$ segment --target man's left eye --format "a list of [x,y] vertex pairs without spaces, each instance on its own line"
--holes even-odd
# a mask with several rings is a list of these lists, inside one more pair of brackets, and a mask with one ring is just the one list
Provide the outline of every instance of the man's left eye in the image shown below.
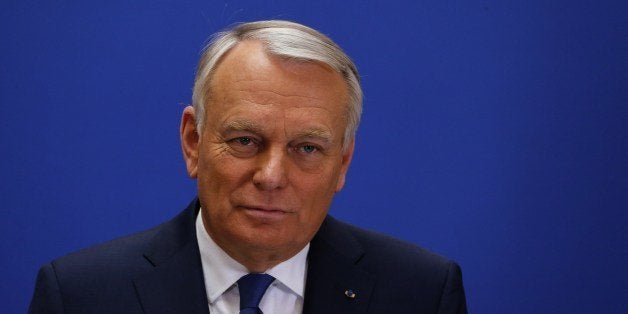
[[317,151],[317,147],[316,147],[312,145],[302,145],[304,146],[300,146],[300,150],[305,153],[309,154],[313,153]]

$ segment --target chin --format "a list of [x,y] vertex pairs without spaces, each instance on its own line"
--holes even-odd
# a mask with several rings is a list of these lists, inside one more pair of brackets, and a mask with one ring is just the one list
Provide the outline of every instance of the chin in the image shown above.
[[[299,239],[293,234],[288,235],[284,234],[278,234],[269,230],[252,230],[252,232],[248,232],[247,235],[241,238],[245,245],[253,250],[271,252],[275,252],[278,254],[294,254],[304,247],[308,241],[303,241]],[[291,252],[296,250],[296,252]]]

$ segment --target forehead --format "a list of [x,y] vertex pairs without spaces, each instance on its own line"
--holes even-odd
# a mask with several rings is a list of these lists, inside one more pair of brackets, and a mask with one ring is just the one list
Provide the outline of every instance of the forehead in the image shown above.
[[210,84],[212,105],[223,102],[228,98],[235,95],[241,97],[243,93],[255,94],[259,101],[264,102],[265,98],[273,99],[282,98],[284,104],[294,106],[321,106],[327,109],[346,111],[348,101],[348,87],[342,76],[328,66],[319,62],[292,60],[268,54],[263,44],[259,41],[247,40],[238,44],[228,52],[217,66]]

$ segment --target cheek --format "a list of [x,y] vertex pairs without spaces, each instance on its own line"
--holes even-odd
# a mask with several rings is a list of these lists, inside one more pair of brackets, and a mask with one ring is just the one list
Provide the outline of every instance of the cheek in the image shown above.
[[230,193],[239,186],[246,180],[246,175],[248,167],[245,163],[238,159],[224,154],[217,153],[216,149],[208,152],[203,152],[199,159],[198,174],[198,180],[199,194],[204,195],[206,199],[205,201],[211,203],[228,201]]
[[227,144],[221,143],[216,140],[209,142],[201,146],[199,160],[199,172],[203,170],[205,176],[210,176],[212,180],[230,180],[231,177],[237,176],[239,170],[244,169],[238,164],[242,162],[228,153],[228,148]]
[[[328,208],[335,193],[337,183],[338,175],[337,169],[332,169],[332,171],[326,171],[315,175],[309,174],[305,174],[297,180],[298,184],[293,184],[295,187],[297,196],[300,197],[303,203],[307,209],[305,214],[309,217],[323,215],[327,212]],[[296,183],[294,179],[292,183]]]

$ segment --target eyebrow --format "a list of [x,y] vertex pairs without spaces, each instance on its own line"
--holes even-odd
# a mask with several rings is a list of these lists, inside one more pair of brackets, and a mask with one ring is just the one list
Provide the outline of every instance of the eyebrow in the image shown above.
[[332,141],[332,134],[329,132],[322,129],[316,128],[313,128],[298,132],[296,135],[297,138],[305,138],[314,139],[322,141],[326,143],[331,143]]
[[232,120],[234,121],[229,121],[223,124],[223,130],[238,131],[247,131],[255,133],[262,133],[262,128],[258,125],[248,120]]
[[[228,121],[223,124],[223,131],[244,131],[253,133],[258,134],[263,134],[263,129],[260,125],[248,120],[236,120]],[[295,135],[294,133],[294,138],[302,138],[316,140],[321,141],[327,144],[333,142],[333,137],[331,133],[321,128],[314,127],[299,131]]]

